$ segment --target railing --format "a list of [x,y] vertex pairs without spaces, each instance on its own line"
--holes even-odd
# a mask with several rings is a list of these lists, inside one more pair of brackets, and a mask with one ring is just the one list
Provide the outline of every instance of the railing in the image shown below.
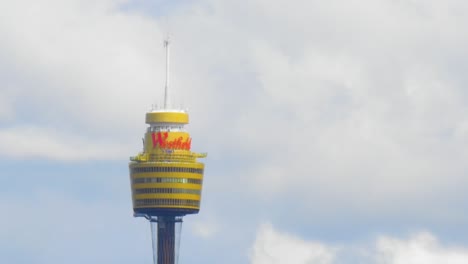
[[130,158],[131,161],[142,162],[152,161],[155,162],[178,162],[195,163],[197,158],[203,158],[208,155],[205,153],[198,153],[187,151],[180,151],[167,149],[165,150],[161,150],[156,153],[148,154],[150,153],[140,153],[136,156]]

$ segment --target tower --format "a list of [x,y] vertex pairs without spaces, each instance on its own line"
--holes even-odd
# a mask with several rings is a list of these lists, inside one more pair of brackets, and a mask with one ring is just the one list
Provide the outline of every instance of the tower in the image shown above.
[[143,151],[136,156],[130,158],[129,166],[134,217],[144,217],[149,220],[151,227],[153,250],[153,258],[154,264],[177,264],[182,221],[182,217],[188,214],[194,214],[199,213],[201,198],[204,168],[204,164],[196,160],[207,155],[191,151],[191,138],[185,127],[189,122],[189,115],[185,110],[171,108],[169,101],[169,41],[165,40],[164,45],[166,49],[166,80],[164,98],[164,107],[160,109],[153,109],[146,114],[146,121],[148,125],[143,142]]

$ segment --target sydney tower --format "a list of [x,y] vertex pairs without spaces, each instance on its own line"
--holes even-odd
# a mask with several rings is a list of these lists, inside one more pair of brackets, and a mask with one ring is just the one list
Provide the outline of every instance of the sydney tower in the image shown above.
[[182,221],[182,217],[188,214],[197,214],[200,208],[204,168],[204,164],[196,160],[207,155],[190,151],[192,139],[185,127],[189,122],[188,113],[184,110],[172,108],[169,103],[169,42],[167,39],[164,43],[166,50],[166,80],[163,107],[154,109],[146,113],[146,122],[148,126],[144,136],[143,151],[130,159],[129,167],[134,217],[144,217],[150,221],[151,226],[153,249],[153,259],[155,264],[177,264]]

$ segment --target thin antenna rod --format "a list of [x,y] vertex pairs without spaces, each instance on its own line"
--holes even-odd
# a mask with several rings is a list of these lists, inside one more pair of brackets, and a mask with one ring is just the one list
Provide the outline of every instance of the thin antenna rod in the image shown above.
[[169,39],[168,37],[165,41],[164,39],[164,46],[166,50],[166,73],[165,84],[164,103],[164,107],[166,110],[169,106],[169,54]]

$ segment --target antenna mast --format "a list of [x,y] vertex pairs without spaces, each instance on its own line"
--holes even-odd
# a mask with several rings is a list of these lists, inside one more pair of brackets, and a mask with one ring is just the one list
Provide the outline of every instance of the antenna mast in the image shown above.
[[168,109],[169,105],[169,37],[167,37],[164,41],[164,46],[166,50],[166,73],[165,84],[164,103],[164,108],[167,109]]

